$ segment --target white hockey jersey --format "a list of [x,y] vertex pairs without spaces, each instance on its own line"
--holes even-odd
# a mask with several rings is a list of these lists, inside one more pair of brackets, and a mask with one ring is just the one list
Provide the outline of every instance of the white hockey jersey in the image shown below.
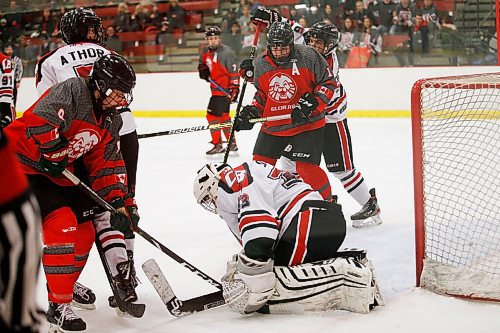
[[15,82],[12,62],[10,58],[2,53],[0,53],[0,102],[3,103],[13,104],[13,90]]
[[[70,78],[79,77],[88,77],[92,71],[94,62],[99,58],[113,52],[95,43],[82,42],[73,44],[66,45],[49,52],[40,58],[35,67],[35,83],[39,97],[55,84],[62,82]],[[131,112],[122,112],[123,127],[120,130],[120,135],[124,135],[132,132],[137,128]]]
[[295,215],[299,212],[304,201],[311,200],[322,200],[322,196],[296,176],[288,172],[280,170],[269,164],[258,161],[252,161],[222,172],[218,190],[218,195],[216,203],[219,216],[224,219],[232,232],[244,247],[250,241],[260,238],[268,238],[274,240],[281,238]]
[[[344,120],[347,116],[347,101],[345,89],[340,81],[339,72],[339,63],[335,52],[332,52],[331,56],[326,59],[328,64],[333,71],[335,79],[338,84],[338,87],[335,91],[334,95],[328,104],[325,109],[325,119],[326,123],[335,123]],[[302,44],[306,41],[303,36],[310,28],[304,28],[297,22],[286,20],[292,24],[292,29],[294,32],[294,44]]]

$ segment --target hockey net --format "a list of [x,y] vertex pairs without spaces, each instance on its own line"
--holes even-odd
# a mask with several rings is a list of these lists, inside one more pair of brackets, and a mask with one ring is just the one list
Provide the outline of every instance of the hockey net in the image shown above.
[[412,117],[416,234],[417,284],[438,293],[481,300],[500,301],[500,88],[500,73],[493,73],[418,80],[412,88]]

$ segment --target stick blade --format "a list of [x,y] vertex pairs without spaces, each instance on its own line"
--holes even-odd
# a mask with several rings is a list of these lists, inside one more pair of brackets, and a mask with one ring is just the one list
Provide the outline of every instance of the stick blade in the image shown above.
[[166,278],[157,263],[153,258],[143,263],[142,268],[145,274],[155,289],[170,313],[176,317],[180,317],[201,311],[224,305],[224,300],[222,295],[222,291],[218,291],[186,300],[180,300],[175,294]]

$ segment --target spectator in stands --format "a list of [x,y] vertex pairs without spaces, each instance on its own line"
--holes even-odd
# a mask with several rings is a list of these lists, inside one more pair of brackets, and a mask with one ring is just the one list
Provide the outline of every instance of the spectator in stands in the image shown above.
[[169,31],[169,23],[167,19],[165,18],[162,22],[162,24],[160,30],[157,34],[156,39],[156,44],[159,45],[164,44],[162,45],[168,46],[172,44],[173,40]]
[[396,4],[391,0],[385,0],[378,2],[375,6],[370,7],[373,15],[378,21],[378,29],[381,34],[387,34],[390,30],[393,24],[393,19],[395,12]]
[[167,12],[167,17],[169,24],[169,32],[172,32],[176,30],[180,30],[183,31],[184,29],[185,22],[184,21],[185,16],[184,9],[177,4],[179,3],[175,0],[171,0],[170,2],[170,6]]
[[147,26],[151,26],[160,29],[164,18],[165,17],[159,10],[157,5],[154,5],[150,14],[149,13],[149,18],[147,22]]
[[48,36],[52,36],[54,32],[56,29],[56,23],[53,17],[49,8],[44,8],[43,13],[42,19],[38,28],[38,32],[41,34],[45,34]]
[[364,17],[368,17],[373,21],[371,22],[375,22],[375,18],[373,14],[374,13],[369,12],[364,6],[363,1],[359,0],[357,0],[355,4],[355,9],[352,15],[350,16],[357,29],[361,31],[363,30],[363,25]]
[[25,69],[26,76],[34,76],[34,68],[37,61],[40,56],[40,47],[37,45],[31,43],[31,39],[27,37],[24,48],[24,53],[25,57],[23,60],[23,65]]
[[1,18],[3,19],[0,19],[0,41],[2,44],[3,45],[7,44],[11,39],[10,29],[9,28],[7,24],[7,20],[5,18]]
[[[4,18],[7,20],[9,28],[10,27],[17,27],[17,29],[21,30],[25,23],[23,19],[22,12],[21,8],[17,5],[16,1],[12,1],[10,2],[9,11],[5,14]],[[21,34],[16,34],[19,35]]]
[[331,4],[328,3],[324,6],[322,14],[320,16],[320,20],[323,21],[328,20],[330,23],[335,24],[335,22],[338,22],[338,16],[333,10],[333,8]]
[[378,64],[378,56],[382,51],[382,38],[380,33],[376,27],[374,27],[372,22],[369,17],[365,17],[363,22],[364,28],[362,33],[361,33],[359,46],[366,47],[370,49],[372,56],[370,57],[369,64],[370,65]]
[[130,27],[130,19],[131,21],[130,15],[128,11],[128,7],[126,3],[120,3],[117,8],[117,15],[114,17],[112,26],[113,25],[115,27],[117,32],[125,32],[129,31]]
[[359,44],[360,32],[354,27],[352,19],[348,17],[346,17],[343,24],[337,50],[337,57],[339,61],[339,66],[344,67],[349,54],[352,47]]
[[422,13],[423,19],[423,20],[427,22],[427,26],[429,30],[429,39],[432,39],[434,35],[435,30],[437,30],[440,28],[438,20],[438,12],[434,5],[433,4],[433,0],[423,0],[423,5],[420,11]]
[[[250,26],[250,29],[248,33],[243,35],[243,42],[241,52],[241,54],[246,56],[249,55],[253,44],[253,41],[256,30],[256,26],[254,23],[250,23],[249,28]],[[264,51],[267,47],[267,42],[266,33],[261,30],[258,41],[256,50],[257,54],[262,51]]]
[[250,6],[248,5],[244,5],[242,9],[242,14],[237,20],[241,28],[241,32],[242,34],[246,34],[249,32],[250,28],[249,27],[251,14],[250,16]]
[[241,33],[240,26],[237,22],[233,22],[231,26],[230,31],[222,34],[222,39],[225,45],[229,46],[235,53],[238,57],[240,55],[242,47],[243,37]]
[[149,18],[147,11],[141,4],[136,4],[134,12],[131,16],[130,23],[130,31],[138,32],[139,31],[144,31],[146,27],[146,22]]
[[401,2],[396,6],[393,17],[393,25],[390,30],[390,34],[407,33],[409,32],[415,15],[415,9],[414,5],[410,3],[410,0],[401,0]]
[[107,49],[114,51],[120,54],[122,53],[123,47],[122,41],[119,38],[116,33],[116,29],[112,26],[108,26],[106,30],[107,36],[108,36],[106,46]]
[[221,29],[222,33],[226,32],[229,33],[232,26],[234,22],[236,22],[238,17],[236,15],[236,9],[235,11],[232,7],[223,17],[221,23]]
[[62,6],[61,8],[52,15],[54,19],[55,23],[55,32],[56,34],[59,33],[60,29],[60,22],[62,17],[65,13],[66,12],[66,8]]
[[346,0],[344,4],[344,17],[352,17],[356,8],[355,4],[356,2],[356,0]]
[[[414,21],[411,27],[408,32],[408,41],[401,46],[394,54],[398,61],[401,67],[414,65],[414,54],[418,52],[424,54],[429,52],[429,36],[428,23],[424,20],[421,12],[417,12],[413,21]],[[408,61],[407,63],[403,55],[407,55]]]

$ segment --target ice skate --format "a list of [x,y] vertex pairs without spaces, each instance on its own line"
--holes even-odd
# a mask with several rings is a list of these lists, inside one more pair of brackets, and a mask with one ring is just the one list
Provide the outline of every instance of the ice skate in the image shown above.
[[364,227],[381,224],[382,222],[380,215],[381,211],[378,205],[375,190],[373,187],[369,192],[372,197],[363,206],[361,210],[351,216],[352,226],[356,228]]
[[233,140],[228,146],[229,151],[232,156],[234,156],[238,155],[238,147],[235,140]]
[[[126,302],[134,302],[138,300],[137,293],[136,295],[135,287],[137,284],[137,279],[132,275],[135,275],[135,270],[134,272],[130,261],[118,263],[117,268],[119,273],[113,278],[118,291],[118,293],[121,299]],[[114,296],[111,296],[108,298],[109,306],[115,308],[117,307],[116,301]]]
[[74,307],[89,310],[93,310],[97,307],[95,305],[96,297],[93,291],[85,286],[75,281],[73,292],[73,300],[71,304]]
[[49,302],[49,308],[46,315],[47,319],[49,323],[49,333],[65,332],[86,331],[86,324],[73,310],[69,303],[64,303],[60,304],[52,302]]
[[212,155],[221,154],[225,152],[225,148],[223,147],[222,143],[218,142],[220,143],[213,144],[213,147],[205,153],[208,155]]

